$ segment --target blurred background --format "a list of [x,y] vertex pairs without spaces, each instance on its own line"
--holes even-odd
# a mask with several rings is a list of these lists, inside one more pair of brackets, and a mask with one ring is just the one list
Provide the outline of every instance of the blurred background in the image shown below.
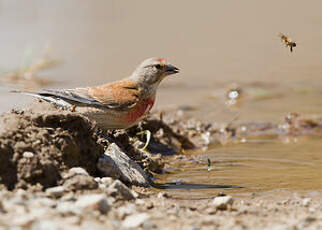
[[[4,74],[21,67],[26,60],[41,56],[45,46],[50,44],[50,56],[60,61],[60,65],[37,73],[39,77],[55,82],[42,87],[52,88],[61,87],[66,88],[100,84],[120,79],[129,75],[142,60],[149,57],[163,57],[181,69],[180,74],[167,79],[162,84],[155,109],[164,109],[182,106],[193,109],[193,113],[200,118],[215,120],[230,120],[238,114],[240,120],[279,120],[286,112],[293,111],[304,113],[322,113],[321,101],[322,45],[322,26],[321,1],[283,0],[259,1],[255,0],[233,1],[206,0],[202,1],[155,1],[147,0],[135,1],[113,0],[105,1],[47,0],[20,1],[16,0],[0,0],[0,70]],[[33,100],[24,96],[8,93],[16,85],[0,83],[0,112],[29,103]],[[233,83],[243,93],[244,99],[237,109],[227,108],[226,98],[227,92]],[[297,42],[297,46],[292,54],[282,43],[277,35],[281,32],[287,34]]]

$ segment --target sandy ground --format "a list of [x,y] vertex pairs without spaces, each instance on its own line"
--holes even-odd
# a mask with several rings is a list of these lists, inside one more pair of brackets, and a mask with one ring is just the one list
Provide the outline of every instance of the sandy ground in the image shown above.
[[[36,191],[32,193],[24,190],[16,190],[15,192],[1,191],[1,207],[0,226],[4,229],[131,229],[277,229],[321,229],[322,225],[321,207],[322,192],[295,192],[280,190],[259,194],[252,194],[246,198],[234,197],[233,202],[219,206],[214,204],[215,199],[193,200],[187,199],[183,200],[171,199],[163,192],[147,196],[144,192],[137,198],[123,196],[117,200],[111,195],[110,188],[100,182],[100,189],[88,191],[78,191],[78,193],[51,191],[44,192]],[[94,195],[80,195],[84,193]],[[219,198],[228,198],[221,195]]]

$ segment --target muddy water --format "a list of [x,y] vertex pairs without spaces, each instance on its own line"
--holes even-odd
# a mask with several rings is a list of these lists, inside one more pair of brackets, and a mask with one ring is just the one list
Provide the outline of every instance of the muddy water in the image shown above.
[[[279,140],[267,139],[262,139],[252,140],[248,143],[239,144],[224,146],[215,146],[204,153],[197,152],[192,155],[199,155],[197,158],[189,156],[187,161],[174,161],[166,174],[158,178],[158,182],[171,182],[193,184],[206,184],[239,185],[245,188],[222,190],[224,189],[207,189],[199,190],[189,189],[189,185],[186,190],[169,190],[168,192],[177,197],[210,197],[215,195],[222,191],[226,193],[236,193],[234,194],[250,193],[278,189],[303,190],[318,190],[322,189],[321,168],[322,161],[321,152],[322,145],[320,137],[312,138],[296,139],[296,143],[283,143]],[[211,170],[208,171],[207,158],[211,159]]]
[[[58,82],[50,87],[70,87],[94,85],[118,79],[128,75],[141,60],[153,56],[163,56],[181,69],[181,73],[163,83],[159,93],[156,109],[166,109],[184,105],[190,106],[195,109],[187,113],[192,116],[205,120],[226,122],[238,117],[238,121],[281,121],[286,112],[293,111],[305,114],[322,114],[321,89],[322,59],[321,32],[322,18],[320,1],[305,1],[295,0],[261,2],[256,0],[234,1],[169,1],[96,1],[94,5],[91,1],[30,1],[26,2],[7,0],[1,0],[0,5],[0,71],[9,71],[19,67],[24,60],[39,56],[46,43],[50,42],[53,56],[64,63],[53,69],[39,73],[40,77]],[[284,144],[277,140],[233,145],[223,147],[217,146],[205,153],[193,153],[205,161],[205,165],[188,161],[178,167],[173,166],[175,170],[169,175],[161,175],[160,181],[183,180],[190,183],[213,183],[236,184],[245,186],[245,192],[279,188],[302,189],[321,189],[322,185],[318,178],[321,171],[319,166],[322,156],[320,138],[308,138],[297,143]],[[8,93],[11,87],[1,84],[0,89],[0,112],[29,103],[31,99]],[[238,107],[227,107],[225,103],[225,92],[232,82],[237,82],[243,89],[243,99]],[[295,39],[298,45],[293,53],[281,45],[277,36],[278,32],[285,32]],[[208,156],[213,162],[214,170],[208,172],[205,168]],[[202,194],[211,195],[214,191],[192,192],[198,196]],[[175,191],[183,196],[188,195],[186,191]]]

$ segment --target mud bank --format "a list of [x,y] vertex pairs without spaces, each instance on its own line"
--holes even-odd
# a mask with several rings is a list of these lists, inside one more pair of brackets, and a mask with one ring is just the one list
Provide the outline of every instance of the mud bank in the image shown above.
[[[85,117],[76,113],[60,110],[47,103],[39,103],[20,111],[16,110],[0,115],[0,182],[5,185],[8,189],[21,188],[26,188],[30,185],[40,184],[44,188],[55,186],[60,184],[64,176],[70,168],[76,167],[80,167],[84,169],[93,177],[102,176],[102,172],[98,169],[97,165],[99,158],[103,156],[105,151],[111,143],[115,143],[130,159],[138,163],[149,174],[152,172],[161,172],[163,164],[162,160],[160,156],[170,154],[178,153],[183,149],[193,148],[194,144],[187,138],[173,131],[172,128],[160,120],[153,119],[143,122],[139,125],[126,131],[122,130],[112,131],[103,131],[98,128],[96,124]],[[143,151],[141,148],[145,141],[145,135],[137,134],[146,129],[151,131],[153,135],[147,151]],[[113,177],[115,176],[112,171],[110,175],[103,175]],[[126,183],[130,181],[123,181]]]
[[[92,177],[103,176],[110,176],[120,180],[129,185],[148,185],[137,180],[125,179],[130,176],[115,175],[115,170],[110,170],[111,175],[99,169],[98,164],[99,159],[105,156],[104,153],[113,142],[129,161],[133,161],[132,166],[138,164],[137,168],[144,170],[146,179],[154,173],[162,173],[164,166],[163,156],[177,154],[196,148],[206,148],[210,145],[218,143],[223,144],[234,142],[244,142],[249,138],[267,135],[282,139],[289,136],[321,135],[322,126],[321,117],[308,117],[293,113],[286,116],[284,122],[278,124],[254,122],[245,124],[234,123],[230,124],[204,123],[195,119],[185,119],[176,112],[166,114],[156,113],[132,128],[125,130],[102,131],[96,124],[80,114],[59,109],[48,103],[37,103],[24,110],[15,110],[0,115],[0,182],[9,189],[20,188],[26,188],[30,185],[40,184],[44,189],[61,184],[61,180],[69,169],[75,167],[83,167]],[[152,134],[148,146],[144,151],[142,148],[147,140],[142,131],[149,130]]]
[[74,115],[63,112],[50,112],[41,114],[33,111],[11,111],[13,112],[1,115],[0,146],[0,150],[1,158],[0,162],[1,166],[0,172],[1,178],[1,182],[11,189],[15,187],[21,187],[25,188],[29,184],[34,184],[39,183],[46,188],[56,185],[62,177],[62,173],[71,167],[80,166],[87,170],[92,175],[97,174],[95,163],[104,150],[102,146],[97,145],[97,136],[95,132],[95,126],[84,117]]

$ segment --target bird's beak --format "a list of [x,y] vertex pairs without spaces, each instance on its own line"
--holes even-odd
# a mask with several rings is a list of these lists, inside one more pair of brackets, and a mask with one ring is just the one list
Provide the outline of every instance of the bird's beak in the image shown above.
[[174,74],[179,72],[179,69],[176,67],[170,64],[169,63],[166,67],[165,71],[166,75],[169,75]]

